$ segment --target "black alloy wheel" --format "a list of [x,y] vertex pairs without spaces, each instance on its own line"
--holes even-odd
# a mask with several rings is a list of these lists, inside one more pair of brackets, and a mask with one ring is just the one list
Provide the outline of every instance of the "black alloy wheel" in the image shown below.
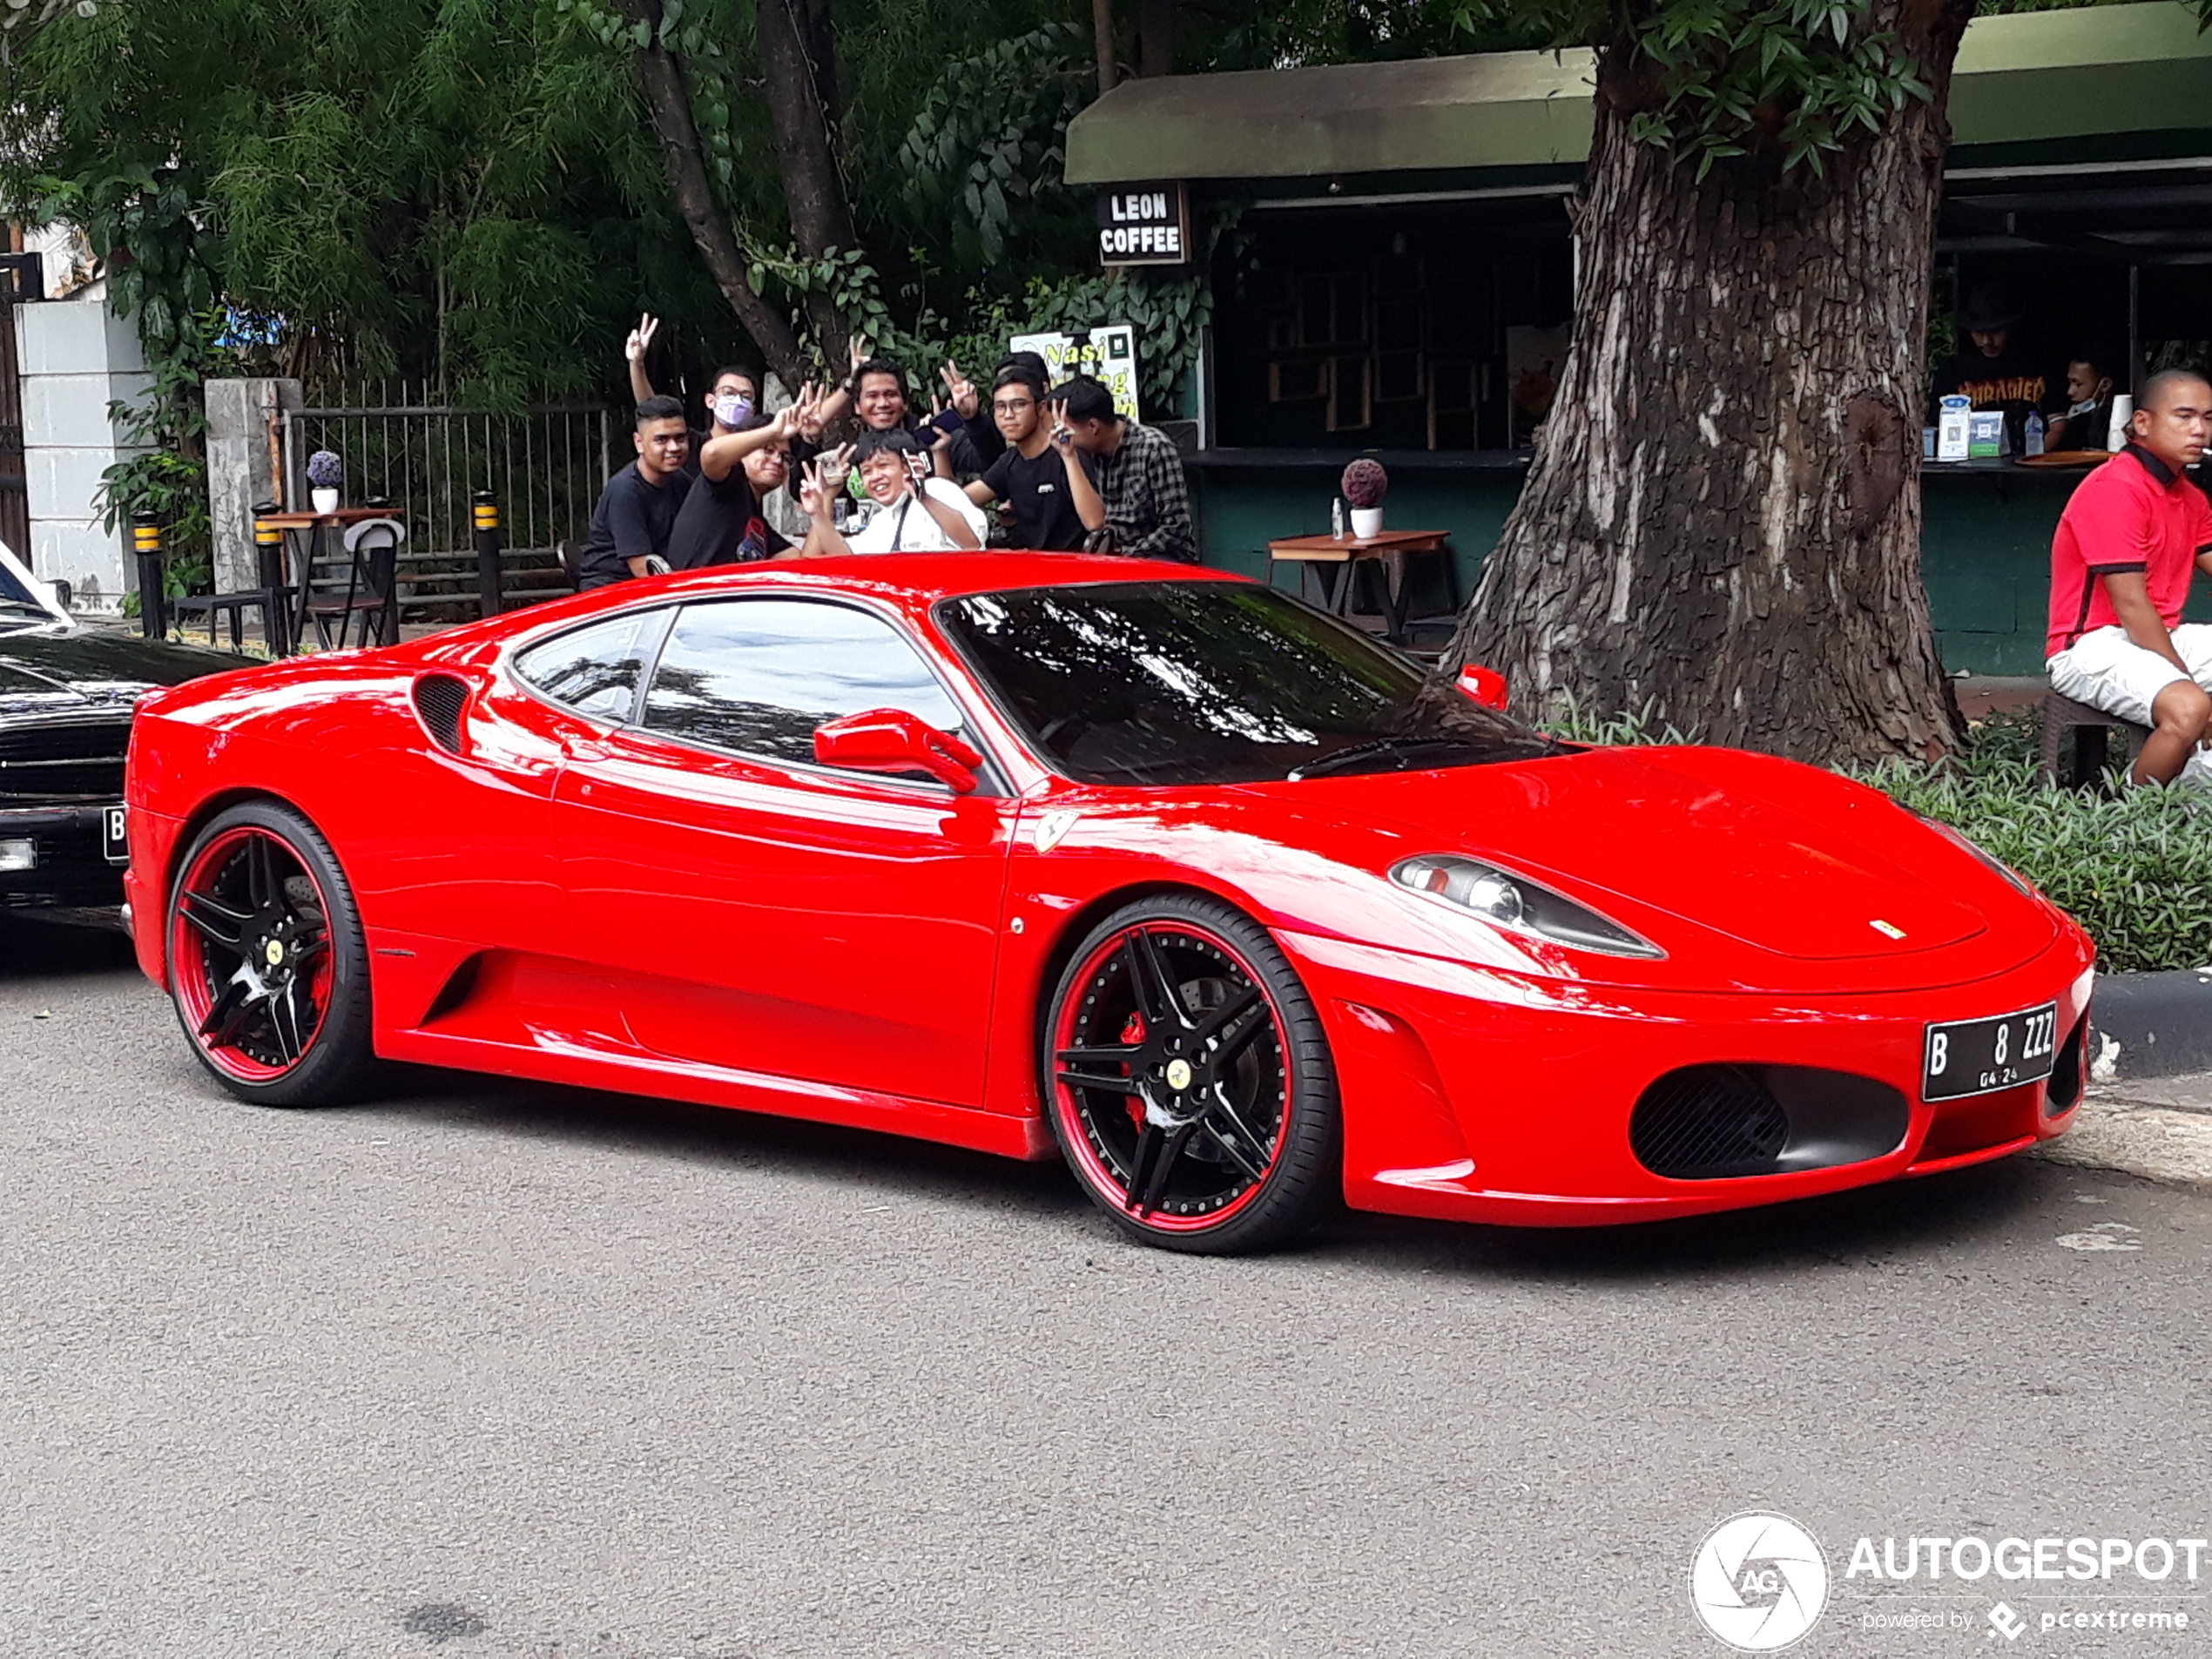
[[1068,1162],[1093,1198],[1123,1232],[1147,1244],[1190,1252],[1232,1253],[1274,1246],[1308,1226],[1335,1197],[1341,1175],[1336,1079],[1318,1015],[1288,960],[1264,927],[1225,903],[1196,895],[1170,894],[1138,900],[1106,917],[1074,953],[1053,996],[1045,1026],[1041,1085],[1049,1118]]
[[199,832],[179,865],[167,913],[167,953],[172,1001],[197,1057],[234,1095],[253,1103],[286,1107],[334,1104],[352,1097],[373,1076],[368,968],[363,934],[349,886],[323,837],[299,813],[272,802],[252,802],[225,810]]

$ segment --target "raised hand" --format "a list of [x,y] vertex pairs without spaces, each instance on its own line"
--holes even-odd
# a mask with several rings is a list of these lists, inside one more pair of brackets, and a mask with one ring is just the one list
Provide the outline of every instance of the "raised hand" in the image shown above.
[[649,314],[641,314],[639,324],[631,331],[624,343],[625,360],[633,364],[642,363],[658,331],[659,320]]
[[1063,400],[1049,400],[1044,407],[1050,423],[1049,441],[1064,453],[1072,446],[1074,435],[1066,420],[1067,402]]
[[961,374],[955,362],[949,360],[941,368],[941,375],[945,384],[952,405],[965,420],[974,420],[977,416],[980,400],[977,389],[970,381]]
[[823,478],[824,461],[817,460],[806,464],[802,469],[798,489],[798,501],[800,509],[810,518],[827,516],[833,492]]

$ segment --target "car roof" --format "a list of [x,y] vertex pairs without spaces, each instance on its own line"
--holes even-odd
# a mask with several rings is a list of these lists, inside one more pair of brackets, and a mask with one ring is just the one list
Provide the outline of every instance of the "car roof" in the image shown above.
[[946,597],[1042,587],[1107,583],[1179,581],[1243,582],[1250,578],[1177,562],[1051,552],[972,551],[936,554],[908,553],[846,556],[720,567],[662,579],[661,592],[675,597],[738,586],[795,584],[867,593],[923,607]]

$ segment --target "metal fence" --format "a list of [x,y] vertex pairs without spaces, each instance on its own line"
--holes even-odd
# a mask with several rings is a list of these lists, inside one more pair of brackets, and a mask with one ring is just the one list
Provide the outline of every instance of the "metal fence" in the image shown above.
[[471,497],[489,489],[500,507],[506,546],[505,590],[510,599],[541,597],[561,585],[558,550],[563,541],[583,539],[594,506],[614,466],[612,412],[598,406],[535,406],[510,414],[469,411],[428,401],[428,388],[380,388],[382,401],[369,404],[325,393],[326,405],[287,412],[283,421],[283,466],[289,502],[303,506],[309,499],[305,464],[317,449],[336,453],[344,465],[346,498],[351,504],[386,499],[409,536],[399,569],[402,610],[473,616],[475,573]]

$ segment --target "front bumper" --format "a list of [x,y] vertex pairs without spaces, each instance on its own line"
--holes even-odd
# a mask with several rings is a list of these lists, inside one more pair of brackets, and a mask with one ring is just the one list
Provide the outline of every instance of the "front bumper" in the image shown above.
[[[2066,1131],[2078,1103],[2094,956],[2086,937],[2069,927],[2038,957],[2006,973],[1937,990],[1817,997],[1623,990],[1524,978],[1312,934],[1278,934],[1320,1007],[1337,1062],[1344,1123],[1345,1197],[1352,1207],[1447,1219],[1543,1225],[1588,1225],[1703,1213],[1801,1197],[1994,1159]],[[1656,1079],[1684,1067],[1724,1065],[1811,1067],[1871,1079],[1899,1091],[1909,1106],[1909,1125],[1894,1150],[1853,1163],[1776,1173],[1693,1180],[1662,1177],[1643,1166],[1629,1144],[1630,1114]],[[1931,1106],[1919,1093],[1927,1024],[1993,1015],[2057,1001],[2060,1060],[2074,1075],[2000,1091]]]
[[0,907],[113,906],[121,902],[123,867],[107,863],[103,848],[102,826],[105,806],[65,806],[0,808],[0,840],[30,840],[36,846],[36,866],[29,870],[0,871]]

